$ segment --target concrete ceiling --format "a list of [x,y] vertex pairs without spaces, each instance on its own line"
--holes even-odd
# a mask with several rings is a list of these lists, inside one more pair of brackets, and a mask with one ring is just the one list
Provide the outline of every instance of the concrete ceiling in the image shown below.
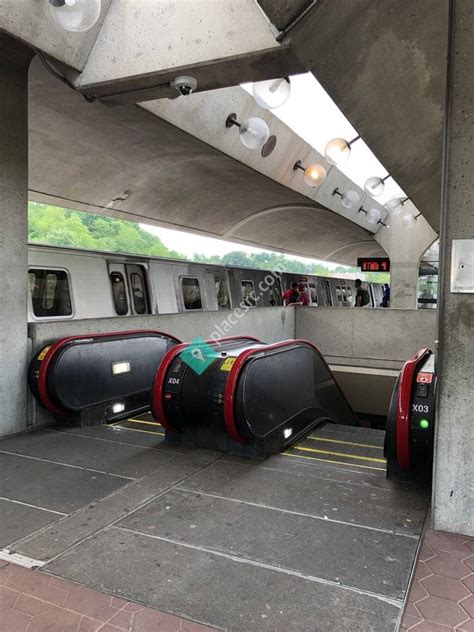
[[[313,73],[389,172],[404,189],[435,230],[439,227],[444,106],[446,77],[448,15],[449,3],[445,0],[350,0],[319,0],[304,16],[284,40],[308,70]],[[270,20],[281,28],[289,0],[259,0]],[[301,2],[300,11],[305,8]]]
[[50,76],[36,58],[30,70],[30,166],[29,185],[31,198],[64,206],[174,228],[179,228],[249,244],[258,245],[291,253],[354,264],[358,256],[384,255],[383,250],[369,232],[354,223],[263,175],[161,119],[135,106],[109,108],[101,104],[89,104],[78,94]]

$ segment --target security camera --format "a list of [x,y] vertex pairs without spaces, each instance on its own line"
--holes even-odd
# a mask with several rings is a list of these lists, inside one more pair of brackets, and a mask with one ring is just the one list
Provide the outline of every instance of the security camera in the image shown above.
[[190,95],[196,90],[197,86],[197,81],[194,77],[188,76],[177,76],[172,82],[172,86],[183,96]]

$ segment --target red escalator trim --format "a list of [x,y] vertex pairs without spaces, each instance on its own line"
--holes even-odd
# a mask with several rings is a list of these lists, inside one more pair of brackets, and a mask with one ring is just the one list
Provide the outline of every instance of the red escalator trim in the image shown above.
[[38,375],[38,390],[41,401],[46,408],[55,415],[64,416],[70,413],[52,401],[49,395],[47,387],[47,375],[50,364],[55,354],[63,345],[75,340],[93,338],[99,338],[110,337],[118,335],[143,334],[158,334],[174,340],[178,343],[181,343],[176,337],[156,330],[129,330],[131,331],[110,332],[95,334],[85,334],[65,337],[52,344],[40,364]]
[[[191,343],[181,343],[167,352],[161,362],[155,375],[152,388],[152,392],[151,411],[154,418],[166,429],[170,431],[178,431],[172,425],[166,417],[164,406],[164,386],[167,373],[171,363],[177,355],[186,349]],[[261,342],[252,336],[228,336],[216,340],[210,339],[205,341],[206,344],[217,344],[220,342],[239,339],[246,339],[250,341]]]
[[405,363],[401,370],[398,395],[396,429],[396,452],[398,465],[403,469],[410,470],[410,444],[409,440],[410,430],[410,417],[412,397],[412,390],[416,369],[420,361],[432,353],[429,348],[423,348]]
[[[238,356],[229,373],[224,392],[224,419],[227,432],[231,438],[239,443],[244,444],[248,443],[248,440],[239,434],[235,418],[235,396],[238,382],[242,368],[250,357],[263,351],[272,350],[296,344],[302,344],[312,348],[323,361],[330,375],[333,376],[329,366],[319,350],[314,344],[308,341],[300,339],[294,339],[267,345],[253,349],[245,350]],[[335,383],[350,410],[352,409],[345,396],[334,379]]]

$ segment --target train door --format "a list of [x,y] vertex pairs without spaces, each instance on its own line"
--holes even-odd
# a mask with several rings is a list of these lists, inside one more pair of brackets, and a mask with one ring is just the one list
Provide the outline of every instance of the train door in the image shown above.
[[329,280],[325,279],[320,279],[320,280],[322,287],[325,305],[326,306],[333,306],[333,302],[332,297],[330,284]]
[[116,314],[120,316],[133,315],[141,315],[150,313],[148,294],[146,280],[145,270],[143,266],[135,264],[125,264],[113,262],[109,262],[108,267],[112,293],[113,303]]
[[318,295],[316,286],[315,282],[310,282],[308,283],[308,287],[311,303],[311,305],[318,306]]
[[231,308],[230,299],[229,287],[226,276],[224,270],[222,273],[218,272],[214,273],[214,278],[216,297],[218,310],[226,310]]

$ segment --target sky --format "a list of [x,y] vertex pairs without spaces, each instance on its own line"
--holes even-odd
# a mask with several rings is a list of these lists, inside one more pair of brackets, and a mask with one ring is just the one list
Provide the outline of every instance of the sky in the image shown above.
[[[311,73],[307,73],[290,77],[291,89],[289,98],[285,105],[271,111],[317,151],[323,155],[326,143],[333,138],[342,137],[349,141],[357,136],[357,132]],[[143,228],[158,236],[168,248],[175,250],[190,257],[195,253],[204,253],[208,255],[223,255],[234,250],[238,250],[250,253],[264,252],[264,250],[231,242],[205,237],[190,233],[163,228],[142,225]],[[361,188],[369,177],[375,176],[384,177],[388,172],[371,151],[364,141],[360,139],[352,145],[351,157],[346,164],[339,167],[342,172]],[[383,204],[392,197],[405,197],[404,192],[391,177],[386,181],[384,194],[378,197],[377,201]],[[320,262],[320,260],[291,256],[292,258],[307,262]],[[241,85],[247,92],[252,93],[253,83]],[[324,262],[328,267],[332,267],[330,263]]]

